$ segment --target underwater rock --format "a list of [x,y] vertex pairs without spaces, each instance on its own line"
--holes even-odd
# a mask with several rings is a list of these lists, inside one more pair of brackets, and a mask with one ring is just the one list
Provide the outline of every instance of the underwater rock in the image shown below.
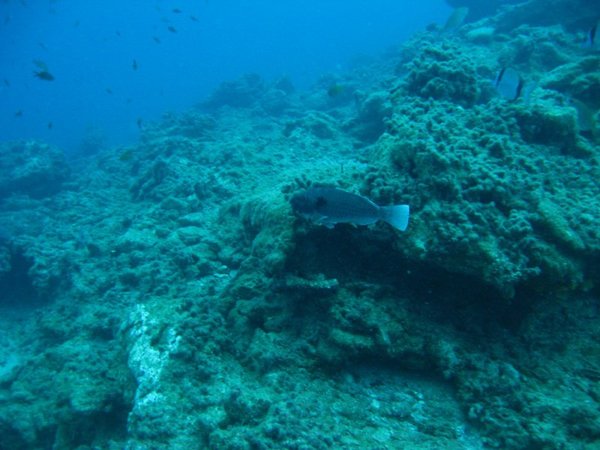
[[526,142],[556,147],[564,154],[575,153],[574,149],[577,145],[577,137],[578,135],[576,113],[574,109],[554,106],[545,108],[541,107],[521,108],[517,110],[515,115],[521,131],[522,138]]
[[478,100],[480,95],[479,80],[474,61],[456,44],[448,42],[444,42],[436,44],[432,44],[422,49],[416,57],[404,66],[408,74],[404,82],[406,94],[419,96],[425,99],[431,98],[437,100],[449,100],[460,105],[472,105]]
[[600,57],[596,56],[587,56],[576,61],[564,64],[547,73],[541,81],[541,85],[546,88],[557,90],[565,95],[584,101],[586,105],[596,110],[600,107]]
[[292,104],[290,100],[289,95],[284,91],[280,89],[269,88],[260,99],[260,105],[265,112],[270,115],[275,116],[279,116],[283,114],[286,110],[290,108]]
[[42,198],[53,195],[61,190],[64,182],[69,178],[70,170],[63,153],[55,147],[34,141],[16,142],[3,144],[0,149],[0,198],[15,194],[24,194],[34,198]]
[[350,123],[349,129],[361,139],[373,142],[385,131],[386,121],[393,114],[388,92],[381,91],[372,93],[368,95],[359,92],[355,96],[357,100],[358,110],[357,118]]
[[256,74],[247,74],[234,81],[224,82],[214,91],[210,97],[203,105],[209,108],[219,108],[223,106],[229,106],[239,108],[247,108],[253,106],[265,93],[266,87],[262,78]]
[[[395,112],[387,132],[377,143],[372,156],[373,166],[383,166],[382,171],[367,177],[366,182],[369,190],[383,193],[386,186],[391,195],[408,194],[417,216],[405,241],[399,246],[400,251],[410,258],[434,261],[447,269],[473,275],[494,286],[507,297],[512,297],[518,285],[529,285],[539,289],[555,289],[556,284],[566,284],[573,289],[591,281],[593,270],[583,277],[576,271],[588,250],[598,248],[587,226],[576,219],[577,215],[590,211],[595,169],[572,157],[577,145],[577,135],[573,109],[507,108],[497,112],[461,109],[441,104],[427,111],[417,100],[405,98],[395,105]],[[565,205],[559,217],[567,217],[568,226],[540,227],[535,205],[537,196]],[[564,203],[563,194],[567,185],[581,193],[580,201]],[[562,236],[571,236],[567,251],[565,239],[547,233],[553,229],[563,229]],[[553,194],[548,194],[547,173],[558,170],[550,183],[556,186]],[[395,175],[391,177],[385,167],[392,167]],[[515,133],[521,134],[521,140],[514,140]],[[419,189],[410,190],[415,183]]]
[[314,298],[330,295],[336,292],[339,286],[338,280],[334,279],[325,279],[323,275],[314,279],[305,279],[296,276],[288,275],[282,280],[281,285],[276,288],[276,289]]
[[468,21],[473,21],[492,14],[498,10],[498,8],[504,5],[522,3],[526,0],[488,0],[484,2],[476,0],[445,0],[449,5],[455,8],[460,7],[469,7]]
[[466,38],[470,41],[481,44],[485,44],[491,42],[494,37],[495,29],[496,28],[490,27],[483,26],[485,27],[474,28],[466,33]]
[[325,113],[316,111],[310,111],[300,119],[287,122],[283,131],[283,134],[287,137],[291,136],[294,133],[303,130],[310,132],[316,137],[322,139],[333,139],[339,133],[338,128],[338,124],[334,118]]

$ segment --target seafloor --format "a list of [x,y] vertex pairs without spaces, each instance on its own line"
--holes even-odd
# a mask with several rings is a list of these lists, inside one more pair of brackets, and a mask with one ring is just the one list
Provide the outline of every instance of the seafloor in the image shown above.
[[[79,162],[67,162],[61,150],[35,141],[4,143],[0,150],[0,449],[276,449],[589,449],[600,448],[600,151],[595,130],[571,103],[579,100],[594,112],[600,107],[600,52],[579,45],[594,19],[598,2],[533,0],[447,34],[433,27],[378,59],[360,62],[345,75],[327,76],[309,92],[296,92],[288,79],[266,81],[252,74],[224,84],[196,108],[145,127],[137,146],[101,150]],[[379,204],[410,203],[412,215],[408,230],[403,234],[382,223],[369,227],[320,227],[293,216],[289,196],[312,183],[326,183],[367,196]],[[491,81],[502,65],[517,69],[530,88],[515,102],[498,96]]]

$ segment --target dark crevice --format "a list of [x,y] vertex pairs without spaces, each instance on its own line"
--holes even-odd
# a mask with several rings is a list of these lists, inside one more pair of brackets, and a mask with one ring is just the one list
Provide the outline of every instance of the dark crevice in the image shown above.
[[10,256],[10,270],[0,274],[0,306],[10,306],[11,308],[28,307],[35,306],[42,302],[37,293],[33,285],[29,275],[29,271],[34,263],[33,259],[28,257],[18,248],[12,248],[9,250]]
[[408,304],[413,312],[442,323],[450,323],[458,330],[471,333],[486,334],[501,328],[516,331],[530,310],[531,300],[526,302],[519,298],[508,301],[493,287],[472,276],[450,272],[425,262],[409,260],[393,248],[391,234],[384,228],[358,228],[340,225],[330,230],[320,227],[309,228],[306,232],[298,232],[295,250],[288,259],[285,272],[309,279],[320,276],[337,279],[341,288],[353,289],[362,285],[383,286],[387,294],[410,300]]

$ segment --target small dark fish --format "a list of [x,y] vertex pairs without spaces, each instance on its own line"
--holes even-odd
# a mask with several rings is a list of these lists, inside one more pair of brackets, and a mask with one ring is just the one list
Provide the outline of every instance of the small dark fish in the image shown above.
[[53,122],[49,121],[51,122],[48,122],[47,127],[50,131],[53,127]]
[[335,188],[321,187],[313,187],[294,195],[291,199],[291,204],[294,212],[318,224],[331,228],[338,223],[349,223],[357,225],[369,225],[381,220],[388,223],[398,230],[403,231],[407,228],[409,217],[409,205],[379,206],[367,198]]
[[121,32],[118,30],[116,30],[116,35],[119,37],[121,37]]
[[582,48],[593,48],[595,45],[595,40],[597,32],[598,24],[599,23],[595,23],[588,32],[585,40],[582,44]]
[[497,91],[500,95],[508,100],[513,101],[517,100],[522,94],[524,85],[524,81],[517,71],[511,68],[503,67],[499,72],[494,82],[494,85]]
[[153,39],[155,43],[160,44],[161,42],[161,41],[158,37],[154,36],[153,35]]
[[441,32],[449,32],[454,31],[461,27],[463,23],[469,12],[469,7],[458,7],[453,12],[448,18]]
[[38,42],[39,47],[46,51],[48,51],[48,47],[42,42],[40,42],[42,41]]
[[55,78],[49,71],[45,70],[40,70],[38,71],[34,71],[34,76],[42,80],[49,81],[53,81]]
[[17,117],[22,117],[23,115],[23,111],[21,110],[19,110],[15,112],[14,116]]
[[137,124],[138,129],[142,129],[143,125],[143,119],[141,118],[137,118],[136,124]]
[[111,95],[113,94],[113,92],[111,88],[107,88],[105,89],[106,93],[107,93]]
[[192,15],[190,15],[190,19],[195,22],[198,22],[199,20],[196,16]]
[[138,63],[137,63],[136,59],[134,59],[132,65],[132,69],[135,71],[137,71],[138,67]]
[[178,8],[173,8],[172,11],[173,13],[178,14],[182,13],[182,10]]
[[3,81],[6,87],[10,87],[10,81],[8,79],[4,78]]
[[172,33],[177,33],[177,29],[176,28],[172,26],[168,26],[167,29]]
[[33,64],[40,70],[48,70],[47,64],[43,61],[38,59],[34,59],[36,60],[33,60]]

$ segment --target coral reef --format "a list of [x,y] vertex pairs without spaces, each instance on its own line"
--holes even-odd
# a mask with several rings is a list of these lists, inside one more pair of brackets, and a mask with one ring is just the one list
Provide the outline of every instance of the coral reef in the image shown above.
[[31,197],[40,198],[55,193],[61,189],[64,182],[68,179],[70,170],[61,151],[45,144],[34,141],[25,142],[5,143],[0,147],[0,197],[6,197],[16,193],[21,193]]
[[[60,152],[40,142],[2,143],[0,181],[0,448],[226,448],[474,448],[539,449],[596,448],[600,441],[599,277],[600,271],[599,146],[592,131],[584,129],[570,98],[597,109],[597,55],[579,48],[578,11],[565,20],[565,28],[556,27],[546,1],[534,0],[511,6],[447,35],[431,30],[416,35],[402,46],[341,76],[326,77],[307,93],[296,92],[287,79],[268,82],[253,74],[224,84],[204,103],[181,115],[168,115],[159,123],[145,125],[140,142],[131,147],[99,150],[70,171]],[[290,196],[312,184],[328,184],[363,195],[380,205],[411,204],[409,229],[403,234],[386,225],[320,227],[292,215]],[[509,101],[494,91],[494,75],[503,66],[515,67],[528,87],[526,95]],[[537,21],[523,23],[537,11]]]

